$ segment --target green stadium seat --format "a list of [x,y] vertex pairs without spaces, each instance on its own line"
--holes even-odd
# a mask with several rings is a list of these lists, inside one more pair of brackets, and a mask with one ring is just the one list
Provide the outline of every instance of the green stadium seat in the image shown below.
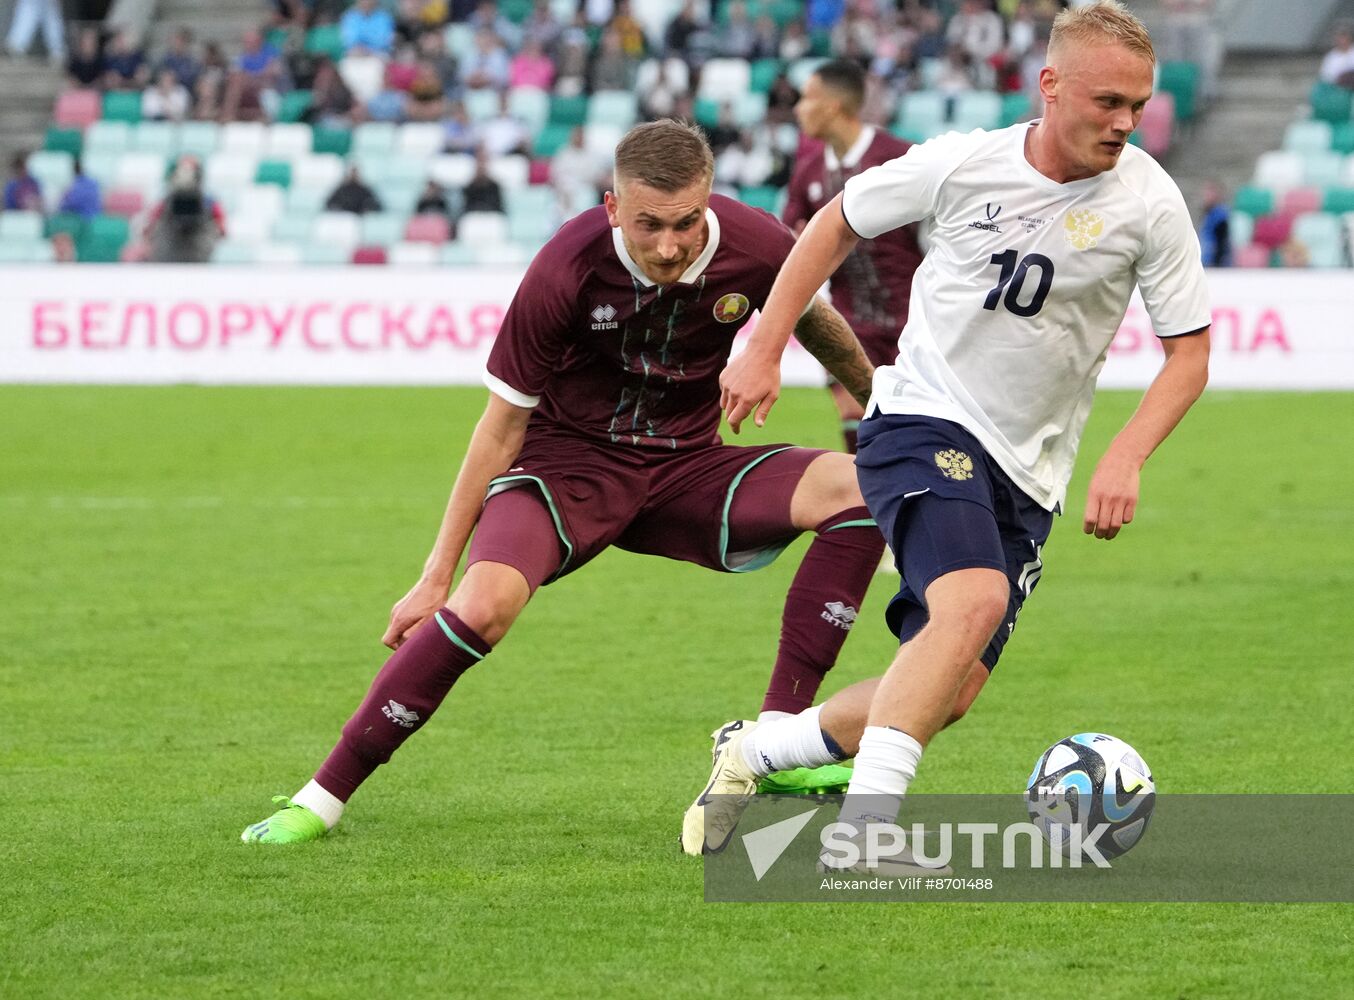
[[1273,193],[1269,189],[1254,187],[1242,187],[1237,190],[1233,203],[1235,209],[1255,217],[1266,215],[1273,211],[1274,203]]
[[41,240],[43,236],[44,222],[42,214],[36,211],[7,210],[0,213],[0,242],[15,240]]
[[43,148],[48,151],[66,152],[74,156],[79,156],[82,149],[82,132],[77,129],[66,129],[53,127],[47,129]]
[[82,216],[71,213],[58,213],[51,216],[46,220],[44,236],[49,239],[57,233],[65,233],[78,241],[85,231],[86,223]]
[[1282,148],[1303,154],[1324,153],[1331,149],[1334,129],[1329,122],[1319,120],[1293,121],[1286,129]]
[[497,116],[501,108],[501,99],[498,91],[491,88],[472,88],[464,92],[463,104],[470,122],[480,122]]
[[390,156],[394,153],[396,144],[396,126],[389,122],[367,122],[357,126],[353,131],[351,152],[353,156],[371,155]]
[[306,90],[294,90],[282,96],[276,120],[285,123],[291,123],[300,122],[311,106],[313,99],[312,91]]
[[509,91],[509,112],[524,122],[533,136],[545,127],[549,119],[550,107],[550,96],[543,91],[530,87],[518,87]]
[[141,92],[127,92],[111,91],[104,94],[102,100],[102,120],[107,121],[120,121],[130,123],[138,123],[141,118]]
[[59,197],[69,185],[74,175],[73,165],[74,157],[70,152],[54,150],[39,150],[29,155],[27,162],[28,170],[35,178],[45,193]]
[[519,24],[523,23],[530,14],[534,6],[534,0],[499,0],[497,7],[500,14],[514,23]]
[[1334,215],[1323,212],[1314,212],[1301,215],[1294,220],[1292,233],[1293,237],[1307,248],[1311,266],[1317,268],[1338,268],[1344,266],[1343,238],[1339,219]]
[[1005,127],[1030,118],[1034,116],[1034,109],[1029,95],[1023,93],[1003,94],[1001,102],[1000,124]]
[[764,186],[747,187],[739,188],[739,200],[748,205],[778,215],[781,201],[781,189],[775,186],[763,185]]
[[216,151],[219,143],[220,126],[214,122],[186,122],[179,127],[177,150],[179,154],[190,154],[204,159]]
[[129,220],[117,216],[99,215],[90,220],[82,235],[77,241],[77,257],[80,262],[93,263],[118,263],[121,251],[130,236],[130,227]]
[[775,80],[782,71],[783,65],[779,59],[762,59],[753,63],[751,67],[751,77],[750,84],[751,90],[763,94],[768,93]]
[[1195,117],[1199,92],[1200,73],[1198,65],[1192,62],[1183,61],[1163,62],[1159,68],[1157,85],[1158,89],[1172,94],[1175,100],[1176,120],[1182,122],[1190,122]]
[[54,260],[54,252],[50,242],[41,239],[0,240],[0,264],[26,264],[49,263]]
[[570,97],[558,96],[552,96],[550,104],[550,111],[549,122],[553,124],[570,125],[583,125],[587,119],[588,99],[584,94]]
[[332,153],[344,157],[348,155],[352,146],[352,132],[344,128],[315,127],[312,134],[312,148],[314,153]]
[[1325,190],[1322,203],[1322,209],[1328,213],[1343,214],[1349,212],[1354,212],[1354,188],[1344,187],[1330,187]]
[[1343,122],[1333,126],[1331,141],[1331,150],[1347,155],[1354,152],[1354,122]]
[[535,136],[533,142],[533,149],[536,156],[542,158],[547,158],[551,157],[568,143],[572,132],[576,126],[562,123],[551,123],[544,126]]
[[1339,185],[1345,158],[1338,153],[1328,152],[1302,154],[1303,181],[1304,185],[1320,187]]
[[342,58],[344,51],[344,47],[339,26],[335,24],[312,27],[307,33],[303,45],[304,50],[308,53],[326,55],[336,61]]
[[697,123],[707,128],[712,127],[718,123],[721,107],[720,102],[710,98],[701,98],[694,101],[693,113]]
[[273,184],[285,188],[289,187],[291,182],[291,164],[285,161],[273,160],[264,160],[259,163],[255,176],[255,184]]
[[1318,81],[1311,90],[1310,97],[1313,118],[1338,125],[1349,121],[1351,117],[1351,95],[1349,91],[1337,85]]

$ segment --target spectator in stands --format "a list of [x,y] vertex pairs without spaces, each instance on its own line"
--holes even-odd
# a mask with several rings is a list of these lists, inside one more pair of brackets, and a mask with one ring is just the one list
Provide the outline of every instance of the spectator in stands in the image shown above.
[[219,44],[213,41],[205,43],[201,69],[194,91],[195,101],[194,117],[203,120],[215,120],[218,116],[227,80],[230,70],[229,64]]
[[66,63],[66,74],[71,85],[81,87],[91,87],[101,82],[104,72],[104,64],[101,49],[100,35],[97,28],[87,27],[81,29],[77,36],[76,43]]
[[934,87],[947,98],[946,116],[952,114],[954,101],[958,94],[975,89],[975,76],[970,53],[958,43],[951,45],[935,81]]
[[19,153],[11,161],[11,178],[5,186],[3,196],[3,208],[8,211],[28,211],[43,212],[42,194],[40,184],[27,169],[27,154]]
[[444,191],[435,180],[428,179],[415,207],[415,215],[438,214],[451,219],[452,213]]
[[527,87],[549,92],[554,82],[555,66],[538,40],[531,39],[525,42],[521,50],[511,61],[509,75],[509,83],[512,88]]
[[488,172],[488,158],[482,149],[477,151],[475,172],[463,191],[465,212],[504,212],[503,197],[500,185]]
[[430,4],[423,0],[399,0],[398,9],[394,20],[395,44],[416,45],[421,37],[438,26],[440,17],[445,14],[445,6],[440,11],[436,5]]
[[314,64],[314,75],[311,83],[312,101],[304,120],[313,125],[322,125],[341,127],[348,124],[354,105],[353,96],[331,59],[321,55]]
[[769,125],[796,124],[794,109],[800,95],[783,72],[772,83],[768,93],[768,104],[765,120]]
[[102,200],[100,187],[97,181],[83,172],[81,160],[77,157],[74,162],[74,175],[71,183],[64,193],[58,206],[58,212],[78,215],[88,221],[102,212]]
[[678,14],[668,24],[664,33],[664,50],[667,55],[685,58],[694,36],[707,31],[706,27],[700,18],[695,0],[686,0]]
[[149,247],[148,260],[160,263],[200,263],[208,261],[217,242],[226,232],[225,217],[221,205],[203,191],[201,165],[195,157],[186,155],[179,158],[169,181],[169,190],[164,200],[153,208],[146,222],[145,239]]
[[612,28],[607,28],[603,33],[598,51],[593,62],[589,78],[592,92],[604,90],[628,90],[633,88],[638,62],[624,50],[621,33]]
[[556,76],[555,93],[561,96],[574,96],[584,93],[587,87],[587,75],[590,57],[590,46],[587,34],[581,25],[582,15],[578,14],[575,22],[562,32],[556,55]]
[[522,25],[522,35],[523,45],[533,41],[537,42],[545,52],[553,54],[559,42],[563,27],[554,13],[550,0],[535,0],[532,11]]
[[365,213],[382,211],[382,204],[376,194],[362,179],[358,166],[350,166],[344,178],[324,203],[327,211],[346,212],[360,215]]
[[221,118],[226,121],[254,121],[274,118],[280,101],[280,93],[289,87],[285,66],[278,50],[264,39],[261,32],[256,29],[247,29],[242,36],[243,48],[226,80],[221,108]]
[[719,56],[726,58],[751,59],[756,42],[756,32],[744,0],[732,0],[727,6],[727,19],[717,35],[716,49]]
[[1311,266],[1310,253],[1306,245],[1296,238],[1291,237],[1277,249],[1279,266],[1286,268],[1306,268]]
[[7,52],[12,56],[26,55],[40,26],[48,59],[54,65],[61,65],[66,60],[65,30],[62,9],[60,0],[17,0],[10,29],[6,41]]
[[980,85],[986,87],[992,86],[995,76],[991,61],[1003,50],[1005,43],[1005,30],[1001,17],[983,0],[963,0],[960,10],[951,18],[946,30],[946,39],[951,49],[958,45],[966,54],[972,71]]
[[945,36],[945,22],[938,11],[920,0],[905,0],[899,21],[915,34],[910,46],[918,59],[943,57],[947,47]]
[[707,137],[712,151],[717,158],[726,149],[738,141],[741,131],[736,120],[733,103],[723,102],[720,106],[715,124],[707,129]]
[[141,90],[148,84],[149,73],[144,54],[129,31],[124,29],[114,35],[105,52],[104,59],[104,86],[110,90]]
[[774,18],[765,12],[757,17],[754,26],[754,41],[750,58],[757,60],[777,58],[780,44],[780,30]]
[[465,87],[474,89],[489,88],[499,90],[507,88],[510,75],[510,58],[501,40],[493,31],[482,29],[475,34],[475,50],[467,56],[463,66],[461,81]]
[[443,148],[446,153],[463,153],[472,152],[477,144],[477,135],[474,125],[470,122],[464,103],[458,100],[450,102],[443,124],[444,139]]
[[178,28],[172,34],[168,50],[156,67],[156,78],[165,71],[172,72],[177,82],[192,92],[202,72],[202,64],[194,52],[194,41],[192,31],[187,28]]
[[512,21],[499,12],[498,3],[493,0],[479,0],[466,23],[478,34],[481,30],[491,32],[509,50],[516,50],[522,43],[522,33],[520,28]]
[[141,104],[142,119],[148,121],[166,121],[181,122],[186,118],[192,103],[192,98],[187,88],[180,83],[172,69],[162,69],[154,86],[143,92]]
[[808,0],[805,12],[805,24],[810,34],[817,33],[828,33],[844,15],[846,8],[846,0]]
[[581,189],[591,192],[592,205],[596,203],[596,193],[599,188],[610,187],[609,166],[586,146],[584,129],[578,125],[571,131],[568,143],[557,151],[551,161],[550,177],[552,183],[562,196],[572,202]]
[[505,90],[499,97],[498,113],[478,123],[478,135],[482,149],[490,157],[514,154],[529,155],[530,131],[526,124],[512,113],[509,96]]
[[843,58],[866,64],[872,55],[879,32],[879,25],[876,19],[856,7],[849,7],[830,33],[830,47],[835,58]]
[[782,34],[778,54],[781,61],[792,62],[808,56],[812,48],[812,40],[803,21],[795,20],[786,24]]
[[459,69],[456,58],[447,49],[444,33],[439,30],[426,32],[418,40],[418,51],[421,59],[432,66],[435,71],[443,94],[449,98],[459,97]]
[[766,183],[775,167],[775,162],[769,140],[764,131],[756,133],[750,129],[744,129],[739,132],[738,139],[715,158],[715,188],[736,198],[739,188],[760,186]]
[[1199,231],[1203,264],[1207,267],[1227,267],[1232,265],[1232,248],[1230,234],[1230,211],[1227,199],[1220,185],[1210,181],[1203,187],[1203,216]]
[[394,21],[389,12],[381,8],[376,0],[356,0],[355,4],[344,14],[339,23],[341,38],[345,54],[364,54],[389,55],[394,41]]
[[647,49],[647,43],[642,26],[632,13],[629,0],[617,0],[614,13],[607,25],[608,29],[616,32],[620,38],[621,48],[629,58],[637,62],[644,57]]
[[1324,82],[1354,89],[1354,27],[1347,23],[1342,23],[1335,29],[1332,49],[1324,57],[1319,68],[1319,79]]
[[435,62],[427,58],[420,58],[416,65],[415,74],[406,95],[405,116],[409,121],[426,122],[440,122],[446,112],[447,103],[444,82],[439,73]]
[[50,242],[53,254],[53,263],[76,263],[78,258],[75,241],[69,232],[59,231],[52,235]]
[[639,98],[641,115],[650,120],[670,116],[678,97],[690,93],[690,70],[684,61],[674,56],[668,56],[660,59],[650,59],[639,68],[636,88]]

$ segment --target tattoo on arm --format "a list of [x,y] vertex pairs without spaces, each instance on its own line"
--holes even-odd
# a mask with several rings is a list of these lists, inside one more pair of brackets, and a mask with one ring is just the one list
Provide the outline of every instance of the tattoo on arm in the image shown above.
[[874,369],[850,327],[838,311],[820,298],[816,297],[811,307],[798,322],[795,329],[795,335],[802,345],[821,362],[824,366],[863,407],[868,403]]

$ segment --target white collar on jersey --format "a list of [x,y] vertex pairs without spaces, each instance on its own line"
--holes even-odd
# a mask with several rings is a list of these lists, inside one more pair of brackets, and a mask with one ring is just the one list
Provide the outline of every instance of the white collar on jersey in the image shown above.
[[824,151],[825,164],[829,171],[836,171],[843,168],[852,169],[858,164],[875,138],[876,130],[873,125],[865,125],[859,136],[840,161],[830,143],[825,144]]
[[[707,206],[705,216],[708,229],[708,235],[705,247],[698,257],[678,279],[678,283],[692,283],[701,276],[710,263],[717,249],[720,239],[720,227],[718,219],[712,208]],[[646,288],[656,285],[633,260],[626,249],[620,228],[616,226],[613,230],[613,245],[620,260],[632,276]]]

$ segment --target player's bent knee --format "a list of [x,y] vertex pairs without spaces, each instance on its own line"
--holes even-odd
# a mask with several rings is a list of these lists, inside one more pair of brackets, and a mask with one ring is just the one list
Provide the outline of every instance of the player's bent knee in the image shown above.
[[497,644],[509,630],[529,598],[531,590],[519,571],[505,565],[484,562],[474,564],[449,599],[448,606],[466,625],[491,646]]

